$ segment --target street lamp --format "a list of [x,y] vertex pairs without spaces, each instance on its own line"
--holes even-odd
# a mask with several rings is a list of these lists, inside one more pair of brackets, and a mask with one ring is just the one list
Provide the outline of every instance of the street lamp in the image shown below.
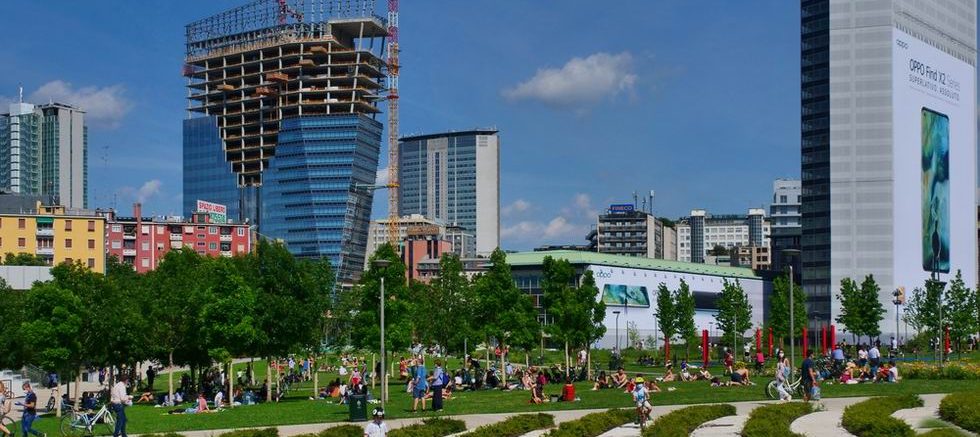
[[659,313],[655,312],[653,313],[652,313],[654,320],[654,327],[655,331],[654,338],[654,344],[653,346],[655,354],[658,350],[659,345],[658,334],[658,325],[657,320],[659,316]]
[[620,352],[619,331],[619,316],[621,312],[617,310],[612,312],[616,315],[616,346],[615,351],[618,356]]
[[[789,270],[789,316],[790,356],[790,374],[789,381],[793,382],[793,373],[795,369],[795,343],[794,339],[795,331],[794,317],[795,313],[794,294],[793,286],[794,288],[795,278],[793,270],[792,258],[788,266]],[[781,254],[791,257],[800,255],[800,250],[796,249],[783,249]]]
[[[386,362],[385,337],[385,278],[382,272],[380,282],[380,351],[381,359],[380,363],[381,373],[381,409],[384,410],[385,402],[387,397]],[[375,259],[372,264],[374,268],[381,269],[388,267],[391,263],[388,259]]]

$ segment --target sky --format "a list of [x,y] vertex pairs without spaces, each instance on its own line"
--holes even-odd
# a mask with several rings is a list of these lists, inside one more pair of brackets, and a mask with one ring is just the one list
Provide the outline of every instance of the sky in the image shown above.
[[[597,213],[612,203],[631,202],[634,190],[642,196],[655,189],[654,213],[676,219],[699,207],[714,213],[740,213],[769,204],[774,178],[799,178],[799,3],[787,0],[670,2],[632,1],[453,1],[407,0],[401,2],[401,134],[414,134],[492,126],[500,130],[501,243],[504,249],[525,250],[544,244],[581,244]],[[15,99],[22,83],[26,102],[43,103],[54,100],[77,104],[88,110],[90,206],[127,210],[138,200],[147,214],[179,214],[181,206],[181,119],[186,118],[185,81],[181,76],[185,24],[241,4],[246,0],[150,0],[48,1],[7,0],[0,16],[5,42],[0,45],[0,104]],[[371,216],[386,217],[386,195],[379,191]]]

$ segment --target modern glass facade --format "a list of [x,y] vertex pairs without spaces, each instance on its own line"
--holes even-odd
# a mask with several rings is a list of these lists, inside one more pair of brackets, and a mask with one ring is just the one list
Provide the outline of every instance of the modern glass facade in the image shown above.
[[373,191],[367,188],[375,183],[381,140],[382,126],[380,122],[361,114],[330,115],[286,118],[282,121],[275,154],[263,176],[261,231],[269,237],[282,239],[295,256],[307,258],[327,257],[338,271],[338,284],[351,283],[364,266],[364,255],[367,244]]
[[189,217],[196,209],[196,200],[203,200],[226,205],[228,218],[238,220],[244,219],[240,215],[240,196],[236,176],[232,171],[231,166],[226,160],[215,116],[186,119],[183,123],[183,214]]

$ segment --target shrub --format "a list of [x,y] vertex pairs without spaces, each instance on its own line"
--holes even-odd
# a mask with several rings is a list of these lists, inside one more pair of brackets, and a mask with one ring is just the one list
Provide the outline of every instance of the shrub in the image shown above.
[[943,419],[956,425],[973,432],[980,432],[980,411],[977,407],[980,403],[980,392],[962,392],[950,394],[944,397],[940,404],[939,411],[939,416]]
[[966,361],[951,361],[945,365],[941,373],[938,365],[929,363],[919,362],[899,363],[899,373],[902,378],[913,379],[943,379],[966,380],[973,380],[980,379],[980,364]]
[[700,425],[706,422],[722,417],[736,414],[736,408],[729,404],[718,404],[714,405],[705,405],[693,406],[674,411],[658,418],[652,425],[643,432],[643,437],[683,437],[687,436]]
[[237,430],[221,434],[220,437],[278,437],[278,429],[273,427],[269,428],[261,429],[245,429]]
[[957,430],[950,428],[937,428],[922,434],[918,434],[917,437],[962,437],[965,435],[963,433]]
[[790,425],[796,418],[812,412],[812,405],[807,403],[782,403],[768,405],[757,408],[752,411],[741,433],[745,437],[766,437],[801,436],[790,431]]
[[535,430],[547,428],[554,426],[554,417],[549,414],[539,413],[537,414],[526,414],[513,416],[503,421],[493,424],[482,426],[471,432],[463,435],[466,437],[517,437]]
[[605,412],[592,413],[573,421],[565,422],[559,425],[559,427],[550,431],[544,437],[592,437],[597,436],[631,421],[635,418],[636,414],[634,409],[612,409]]
[[919,407],[924,404],[918,396],[909,394],[868,399],[864,401],[845,408],[841,424],[849,432],[859,437],[870,436],[888,436],[892,437],[901,436],[913,437],[917,434],[903,421],[889,416],[894,412],[901,409]]
[[364,433],[364,429],[362,426],[346,424],[347,425],[342,425],[328,428],[317,434],[308,434],[296,437],[363,437]]
[[153,434],[142,434],[141,437],[186,437],[182,434],[180,434],[172,432],[167,432],[169,433]]
[[466,430],[466,424],[461,420],[441,418],[424,419],[422,424],[416,424],[393,430],[387,434],[391,437],[440,437],[461,432]]

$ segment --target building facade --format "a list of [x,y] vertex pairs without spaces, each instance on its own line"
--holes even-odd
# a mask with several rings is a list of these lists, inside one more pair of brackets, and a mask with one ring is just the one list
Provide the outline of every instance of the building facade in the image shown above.
[[963,270],[966,283],[974,283],[975,244],[963,244],[974,231],[973,209],[976,184],[976,2],[968,0],[937,2],[902,0],[856,2],[849,0],[802,0],[801,5],[801,70],[802,282],[807,294],[811,328],[827,325],[839,314],[839,304],[834,297],[843,278],[859,280],[871,273],[881,288],[881,301],[887,311],[881,329],[886,336],[894,331],[895,306],[890,303],[892,289],[922,287],[928,276]]
[[781,271],[788,265],[794,265],[794,274],[800,272],[799,256],[786,250],[801,250],[800,243],[802,229],[800,208],[802,199],[801,184],[800,180],[794,179],[776,179],[773,184],[773,196],[769,213],[771,225],[771,248],[772,270]]
[[[765,216],[764,209],[748,209],[748,215],[709,215],[705,210],[692,210],[691,215],[680,219],[676,224],[678,260],[686,262],[701,263],[707,262],[707,257],[712,256],[712,261],[717,261],[719,254],[710,254],[716,246],[730,250],[737,247],[750,246],[770,248],[771,222]],[[725,253],[722,257],[728,260],[730,253]]]
[[[475,257],[475,237],[458,226],[448,226],[437,220],[430,219],[420,214],[411,214],[398,218],[398,224],[399,234],[396,241],[400,242],[399,248],[403,248],[406,241],[416,239],[433,239],[447,242],[449,246],[448,251],[454,253],[463,258]],[[374,220],[370,222],[368,243],[366,252],[364,268],[367,269],[371,257],[378,248],[389,241],[388,218]]]
[[[252,2],[186,25],[186,53],[184,74],[187,78],[189,121],[185,122],[185,214],[193,213],[193,201],[202,200],[227,205],[231,215],[256,226],[262,235],[282,240],[290,252],[300,258],[328,258],[336,269],[340,286],[351,286],[363,269],[372,201],[381,144],[382,125],[378,117],[386,67],[382,51],[387,33],[385,20],[376,14],[374,1],[286,0],[279,2]],[[237,190],[236,201],[231,201],[233,185]]]
[[451,225],[455,225],[476,236],[476,254],[486,256],[499,246],[499,144],[498,131],[489,129],[479,129],[467,131],[443,133],[405,137],[401,138],[399,148],[399,215],[418,214]]
[[15,193],[43,196],[47,203],[63,205],[70,209],[83,209],[88,207],[88,161],[87,128],[82,110],[66,104],[56,103],[37,105],[21,102],[10,104],[8,113],[0,115],[0,189]]
[[167,252],[187,247],[204,256],[232,256],[250,253],[253,248],[249,225],[240,223],[213,223],[209,215],[195,212],[188,220],[181,217],[143,217],[141,213],[141,205],[137,203],[133,207],[133,215],[129,217],[117,215],[113,210],[106,213],[105,247],[107,255],[117,257],[120,261],[133,267],[140,274],[156,268]]
[[23,253],[36,255],[52,266],[65,262],[80,262],[92,270],[101,273],[105,272],[105,219],[94,212],[82,210],[73,210],[60,206],[45,206],[38,203],[33,210],[18,212],[0,212],[0,253]]
[[610,205],[606,213],[598,216],[595,232],[596,252],[603,253],[660,259],[677,259],[676,248],[676,230],[670,226],[665,226],[664,222],[647,212],[636,210],[634,205],[629,204]]
[[592,271],[602,299],[606,305],[605,327],[607,333],[597,342],[600,348],[627,347],[626,327],[633,324],[642,340],[652,336],[662,343],[662,336],[657,333],[657,322],[654,315],[656,292],[661,283],[673,290],[679,289],[681,279],[686,282],[694,296],[696,309],[695,322],[698,331],[709,330],[715,339],[714,316],[718,310],[716,302],[725,282],[737,280],[747,294],[752,316],[752,326],[762,326],[765,322],[766,297],[771,291],[771,283],[746,268],[719,266],[609,254],[574,251],[540,251],[508,254],[507,259],[517,286],[529,294],[539,312],[539,322],[547,323],[547,314],[542,305],[543,293],[541,286],[544,257],[569,260],[575,270],[575,284],[580,284],[585,271]]

